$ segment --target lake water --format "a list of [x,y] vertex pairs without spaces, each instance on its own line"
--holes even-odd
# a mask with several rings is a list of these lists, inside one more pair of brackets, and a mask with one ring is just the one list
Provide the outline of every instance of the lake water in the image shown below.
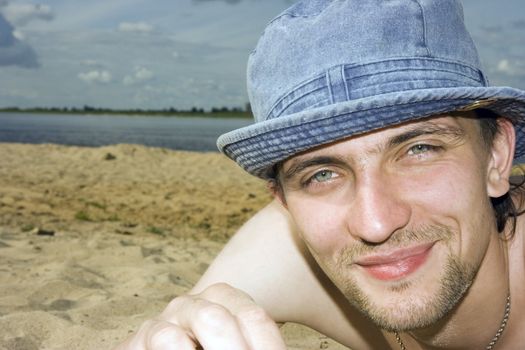
[[51,143],[81,146],[100,146],[123,143],[139,144],[180,150],[203,151],[217,151],[216,140],[219,135],[228,131],[251,124],[251,119],[232,119],[186,117],[129,116],[45,114],[0,113],[0,142],[35,143]]

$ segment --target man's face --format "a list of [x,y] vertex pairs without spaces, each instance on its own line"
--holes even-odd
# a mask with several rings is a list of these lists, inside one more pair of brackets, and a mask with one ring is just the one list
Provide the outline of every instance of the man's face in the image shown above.
[[479,124],[475,119],[458,117],[440,117],[387,129],[346,140],[293,157],[283,164],[280,175],[285,203],[313,255],[325,272],[352,303],[382,328],[389,330],[407,330],[431,325],[448,313],[461,298],[472,282],[488,247],[490,234],[495,230],[494,217],[487,189],[487,171],[490,155],[480,136]]

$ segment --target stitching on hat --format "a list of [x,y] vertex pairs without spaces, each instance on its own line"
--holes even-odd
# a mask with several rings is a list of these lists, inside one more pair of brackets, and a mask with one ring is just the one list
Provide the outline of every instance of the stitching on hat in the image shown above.
[[[469,73],[464,73],[453,70],[448,70],[442,67],[441,69],[432,67],[431,68],[425,67],[416,68],[408,67],[404,70],[410,69],[411,70],[423,70],[440,71],[453,73],[457,73],[481,82],[485,81],[480,77],[480,70],[477,68],[459,61],[430,57],[393,57],[388,59],[389,62],[402,61],[410,61],[433,62],[439,62],[447,64],[455,65],[463,70],[467,69],[471,70],[471,75],[476,75],[479,79],[475,79],[471,76],[467,75]],[[385,60],[378,60],[376,61],[372,61],[356,64],[344,64],[345,69],[354,69],[371,65],[378,64],[382,64],[386,62]],[[384,70],[358,76],[359,75],[355,75],[351,77],[365,77],[370,75],[374,75],[378,73],[388,73],[394,71],[401,71],[404,69],[392,69],[388,70]]]
[[[318,91],[326,88],[326,86],[322,86],[315,89],[311,90],[310,90],[300,95],[296,98],[287,103],[279,112],[277,115],[271,116],[273,110],[273,108],[269,114],[268,113],[267,119],[273,119],[278,118],[292,105],[299,100],[306,96]],[[319,105],[322,101],[319,102],[314,105]],[[288,97],[291,93],[287,95],[284,97]]]
[[347,86],[347,82],[345,79],[344,69],[344,65],[337,65],[326,69],[325,74],[327,81],[330,97],[331,103],[337,103],[349,100],[348,99]]
[[425,49],[427,53],[428,57],[432,55],[429,49],[428,43],[427,40],[427,25],[426,18],[423,6],[422,5],[419,0],[414,0],[417,4],[419,7],[421,11],[421,15],[423,24],[423,38]]
[[[308,109],[312,109],[329,105],[334,104],[333,102],[330,102],[330,100],[326,98],[322,100],[321,100],[314,104],[310,105]],[[286,112],[288,108],[296,102],[297,101],[293,101],[288,104],[287,104],[285,108],[283,108],[279,115],[273,117],[273,118],[268,119],[266,120],[270,120],[278,118],[284,113]],[[312,92],[322,89],[323,88],[320,88],[313,91]]]
[[293,100],[288,103],[280,110],[278,114],[272,117],[273,113],[277,106],[281,103],[288,97],[297,91],[313,82],[314,81],[323,78],[323,74],[319,74],[303,82],[297,86],[293,88],[293,90],[285,94],[278,99],[272,106],[269,110],[266,116],[266,119],[271,119],[279,117],[294,101],[307,95],[317,91],[326,87],[326,86],[317,87],[314,89],[304,91],[301,95],[299,95]]
[[475,78],[472,76],[455,71],[446,69],[442,69],[416,68],[409,68],[405,69],[397,69],[385,70],[372,73],[353,76],[352,79],[359,78],[365,78],[371,76],[375,76],[378,74],[383,74],[399,72],[412,71],[427,71],[452,73],[453,74],[460,75],[471,80],[481,83],[483,83],[483,81],[484,80]]
[[[325,73],[325,78],[327,81],[327,85],[329,96],[329,100],[331,104],[335,103],[333,94],[331,77],[329,73],[330,71],[330,69],[328,69]],[[298,100],[296,98],[296,100],[294,102]]]
[[[464,82],[452,79],[430,79],[426,78],[416,79],[412,78],[408,80],[403,80],[402,83],[413,82],[418,82],[422,81],[427,82],[447,82],[461,84]],[[378,85],[374,84],[372,85],[366,86],[359,88],[354,89],[353,91],[356,92],[369,89],[374,87]],[[381,83],[381,87],[384,87],[400,83],[400,81],[390,81],[392,82],[387,82]],[[418,88],[414,89],[410,89],[402,90],[403,91],[420,90],[423,88]],[[453,88],[458,86],[456,85],[452,85],[454,86],[444,86],[441,88],[448,88],[452,87]],[[384,91],[386,92],[382,92],[382,94],[390,93],[386,91]],[[438,87],[432,87],[435,88],[440,88]]]
[[350,100],[349,85],[349,80],[347,80],[346,74],[346,70],[344,65],[341,65],[341,74],[342,78],[345,83],[344,84],[346,96],[346,100]]

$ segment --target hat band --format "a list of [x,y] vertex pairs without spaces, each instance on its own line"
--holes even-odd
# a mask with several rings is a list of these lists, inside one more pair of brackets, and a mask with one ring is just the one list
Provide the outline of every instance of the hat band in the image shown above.
[[481,71],[461,63],[424,57],[422,58],[403,58],[387,60],[358,65],[352,64],[347,64],[335,66],[295,87],[292,91],[281,98],[271,109],[265,119],[274,119],[279,117],[333,104],[396,92],[429,89],[463,87],[477,87],[488,86],[488,82]]

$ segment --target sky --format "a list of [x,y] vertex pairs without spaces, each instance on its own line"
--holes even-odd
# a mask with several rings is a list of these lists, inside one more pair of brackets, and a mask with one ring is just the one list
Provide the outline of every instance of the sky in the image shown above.
[[[290,0],[0,0],[0,107],[79,107],[88,106],[119,109],[161,109],[173,107],[178,109],[224,107],[244,107],[248,101],[245,83],[246,60],[268,21],[291,4]],[[525,90],[525,0],[463,0],[467,25],[478,47],[483,65],[492,85],[508,85]]]

